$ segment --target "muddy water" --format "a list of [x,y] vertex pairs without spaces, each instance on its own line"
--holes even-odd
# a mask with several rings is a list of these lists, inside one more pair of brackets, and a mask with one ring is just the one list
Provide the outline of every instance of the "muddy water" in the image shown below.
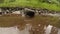
[[26,26],[23,30],[19,30],[17,26],[9,27],[0,27],[0,34],[29,34],[29,31],[31,28],[30,24],[26,24]]
[[47,33],[45,34],[50,34],[52,26],[50,25],[48,26],[47,27],[45,32]]
[[0,27],[0,34],[19,34],[19,30],[14,26],[15,27]]
[[[37,31],[35,29],[31,30],[32,26],[30,24],[26,24],[26,27],[24,29],[20,31],[17,27],[17,26],[13,26],[13,27],[0,27],[0,34],[36,34],[37,33],[37,34],[40,34],[39,30],[41,28],[37,29]],[[60,29],[59,28],[53,27],[52,25],[48,25],[47,27],[45,25],[43,29],[44,29],[44,33],[43,34],[60,34]],[[39,25],[39,26],[41,26]],[[30,32],[30,31],[32,31]],[[33,30],[34,30],[34,31]],[[42,31],[42,30],[41,30]],[[32,32],[32,33],[31,33]]]
[[51,25],[49,25],[46,27],[45,34],[60,34],[60,29],[55,27]]
[[8,27],[10,28],[6,27],[0,27],[0,34],[29,34],[29,32],[25,27],[25,29],[21,31],[15,26],[13,27]]

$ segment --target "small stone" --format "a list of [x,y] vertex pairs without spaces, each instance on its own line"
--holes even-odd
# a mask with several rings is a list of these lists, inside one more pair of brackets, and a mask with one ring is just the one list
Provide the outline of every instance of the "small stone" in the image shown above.
[[39,31],[39,29],[36,30]]
[[29,25],[31,24],[27,24],[25,25]]
[[34,31],[35,31],[35,29],[31,29]]
[[38,26],[41,26],[39,23]]

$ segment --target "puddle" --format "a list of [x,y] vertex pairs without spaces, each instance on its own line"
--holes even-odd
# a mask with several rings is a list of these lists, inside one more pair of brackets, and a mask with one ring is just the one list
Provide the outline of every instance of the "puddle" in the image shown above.
[[60,34],[60,29],[58,29],[58,34]]
[[29,31],[25,28],[24,30],[20,31],[19,30],[17,27],[18,26],[13,26],[15,27],[0,27],[0,34],[29,34]]
[[49,25],[48,25],[45,32],[47,33],[45,34],[50,34],[51,30],[53,26]]
[[[0,34],[30,34],[29,29],[30,31],[32,26],[30,24],[26,24],[26,27],[24,29],[20,31],[17,27],[18,26],[10,27],[0,27]],[[60,29],[57,28],[52,26],[53,25],[51,25],[46,26],[48,27],[44,26],[45,32],[45,34],[53,34],[51,33],[55,34],[53,33],[57,34],[56,33],[59,34],[60,34]],[[40,24],[37,26],[42,26]],[[36,33],[37,31],[33,31]],[[38,33],[37,34],[40,32],[38,31]],[[32,34],[33,34],[33,33],[32,32]]]
[[53,25],[48,25],[45,32],[47,33],[45,34],[60,34],[60,29],[52,26]]
[[19,34],[19,31],[16,26],[12,27],[0,27],[0,34]]

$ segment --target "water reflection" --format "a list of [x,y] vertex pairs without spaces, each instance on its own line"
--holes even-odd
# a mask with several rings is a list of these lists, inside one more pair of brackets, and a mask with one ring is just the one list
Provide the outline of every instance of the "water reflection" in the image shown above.
[[48,25],[45,32],[47,33],[45,34],[60,34],[60,29],[55,27],[51,25]]
[[60,34],[60,29],[58,29],[58,34]]
[[24,29],[20,31],[17,27],[18,26],[10,27],[0,27],[0,34],[60,34],[60,29],[52,26],[53,25],[44,26],[40,24],[37,25],[39,26],[33,26],[29,24],[26,24],[25,28]]
[[15,27],[0,27],[0,34],[18,34],[19,33],[19,29],[18,31],[17,27],[13,26]]
[[29,31],[31,27],[30,24],[26,24],[26,26],[23,30],[19,30],[17,26],[9,27],[0,27],[0,34],[29,34],[30,32]]
[[45,34],[50,34],[51,30],[53,26],[49,25],[48,25],[45,32],[47,33]]

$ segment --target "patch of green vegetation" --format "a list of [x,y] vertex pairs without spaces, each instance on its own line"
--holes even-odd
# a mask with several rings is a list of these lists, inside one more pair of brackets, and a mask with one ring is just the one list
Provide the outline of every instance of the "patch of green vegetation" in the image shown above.
[[4,0],[0,0],[0,4],[4,2]]
[[[46,2],[47,0],[45,2],[41,2],[40,0],[14,0],[10,2],[10,0],[6,1],[8,0],[5,0],[4,3],[0,4],[0,7],[33,7],[37,8],[41,8],[45,9],[43,8],[51,10],[60,11],[60,2],[59,4],[56,2],[59,2],[55,0],[50,3],[48,2]],[[55,3],[52,3],[53,2]]]

